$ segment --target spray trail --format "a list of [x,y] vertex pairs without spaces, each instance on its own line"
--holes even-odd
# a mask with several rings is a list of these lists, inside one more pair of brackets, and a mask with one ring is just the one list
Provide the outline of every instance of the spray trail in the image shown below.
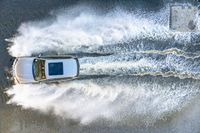
[[183,56],[179,56],[171,54],[153,54],[137,53],[133,53],[131,54],[122,54],[106,56],[96,57],[85,57],[80,59],[80,74],[85,75],[152,75],[156,76],[157,75],[161,75],[165,77],[169,76],[173,76],[181,78],[189,78],[200,79],[200,58],[187,58]]
[[[73,81],[65,83],[55,84],[21,85],[15,85],[6,92],[13,96],[8,103],[20,105],[24,108],[31,108],[44,112],[53,111],[56,115],[77,120],[84,124],[92,122],[103,118],[112,121],[121,121],[125,123],[136,124],[136,125],[151,124],[170,116],[174,113],[183,110],[195,97],[199,96],[200,86],[197,80],[182,80],[171,78],[152,77],[145,78],[145,76],[139,77],[124,76],[127,75],[142,75],[146,74],[167,76],[171,74],[178,77],[195,78],[199,79],[199,57],[196,57],[200,50],[199,45],[193,44],[189,44],[191,40],[189,33],[181,33],[168,30],[167,21],[162,21],[168,14],[167,10],[163,10],[159,13],[152,15],[148,19],[148,14],[138,13],[128,13],[121,10],[117,10],[104,15],[89,11],[77,12],[73,13],[73,8],[67,16],[65,13],[56,15],[56,20],[52,21],[32,22],[22,24],[18,31],[20,33],[10,40],[12,44],[9,49],[9,53],[13,56],[28,56],[49,51],[54,51],[60,54],[77,53],[82,52],[89,53],[93,52],[100,53],[114,53],[113,55],[104,57],[84,57],[80,59],[81,74],[91,76],[87,74],[98,75],[121,75],[118,77],[112,77]],[[182,53],[180,54],[173,54],[173,49]],[[172,52],[166,52],[172,48]],[[158,50],[153,52],[150,50]]]
[[[74,11],[76,9],[72,9],[64,13],[56,14],[56,20],[52,21],[48,20],[40,22],[31,22],[22,24],[18,30],[18,35],[11,39],[10,40],[12,43],[9,49],[9,53],[13,56],[29,56],[33,54],[42,53],[49,51],[54,51],[58,53],[65,54],[75,52],[91,52],[95,50],[93,49],[101,46],[110,45],[121,43],[128,43],[132,44],[134,40],[137,47],[137,41],[142,40],[151,40],[164,42],[169,41],[179,43],[177,47],[181,48],[185,48],[185,44],[190,43],[191,39],[190,33],[185,33],[173,32],[168,29],[168,21],[166,21],[168,18],[168,9],[163,9],[158,13],[153,14],[155,15],[149,15],[151,17],[147,17],[148,13],[128,13],[120,9],[103,15],[97,13],[96,14],[94,10]],[[155,48],[152,44],[149,48]]]
[[199,57],[200,53],[200,45],[197,43],[192,43],[194,44],[189,43],[183,44],[185,43],[178,43],[173,40],[174,39],[170,39],[166,41],[144,40],[136,41],[132,40],[131,42],[126,43],[122,43],[110,45],[107,45],[96,47],[95,46],[88,48],[85,47],[83,51],[83,47],[81,52],[81,49],[80,52],[94,53],[105,54],[118,54],[137,53],[145,53],[164,54],[174,54],[178,56],[192,57],[193,58]]
[[[171,116],[174,112],[179,111],[189,103],[194,98],[199,95],[199,83],[195,81],[185,81],[170,79],[156,78],[149,80],[150,77],[110,77],[102,79],[97,79],[81,81],[77,81],[55,85],[48,85],[44,84],[38,85],[16,85],[7,92],[9,95],[14,94],[13,98],[8,103],[14,103],[21,106],[25,108],[32,108],[46,113],[51,110],[57,115],[67,118],[78,120],[83,124],[87,124],[94,121],[98,120],[98,118],[105,119],[112,121],[119,121],[123,122],[128,121],[138,125],[142,124],[152,124],[158,120]],[[172,82],[169,85],[168,82]]]

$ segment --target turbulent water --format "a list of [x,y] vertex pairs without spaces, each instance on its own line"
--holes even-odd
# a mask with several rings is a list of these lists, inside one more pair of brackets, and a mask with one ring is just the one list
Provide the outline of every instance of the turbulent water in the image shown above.
[[[190,47],[197,44],[191,44],[191,37],[190,33],[182,33],[170,31],[168,28],[168,21],[169,7],[163,8],[160,12],[156,13],[149,14],[144,12],[139,12],[128,13],[125,11],[118,9],[108,12],[107,14],[95,13],[94,9],[80,7],[80,9],[76,8],[69,9],[60,13],[55,14],[53,11],[52,14],[55,18],[55,20],[50,20],[38,22],[31,22],[22,24],[18,31],[18,35],[9,41],[15,43],[9,49],[10,54],[17,57],[20,56],[29,56],[33,54],[41,53],[49,51],[54,51],[60,54],[64,54],[78,52],[86,52],[93,53],[91,52],[104,53],[126,53],[138,51],[153,50],[165,50],[171,48],[176,48],[185,52],[194,52],[189,50]],[[117,47],[116,44],[121,44],[123,48]],[[145,42],[140,40],[148,40]]]
[[[145,124],[152,124],[156,122],[156,120],[161,120],[167,117],[180,110],[188,104],[191,104],[193,100],[199,96],[200,90],[198,88],[200,84],[196,82],[189,82],[186,84],[181,81],[173,82],[169,84],[165,81],[157,79],[148,81],[147,77],[109,77],[101,79],[86,80],[76,81],[70,82],[57,85],[48,85],[44,84],[40,85],[17,85],[13,87],[13,89],[8,91],[9,94],[13,94],[15,95],[11,101],[9,101],[21,105],[26,108],[31,108],[38,109],[44,112],[53,111],[58,115],[65,117],[70,117],[76,120],[80,120],[82,124],[86,124],[90,122],[101,118],[105,118],[114,122],[120,121],[125,122],[130,121],[129,124],[135,124],[135,122],[140,125]],[[194,84],[195,85],[191,88],[190,84]]]
[[[199,85],[200,73],[200,45],[192,40],[200,35],[198,32],[194,34],[171,31],[168,29],[169,6],[164,7],[156,12],[133,11],[131,12],[117,8],[104,14],[86,6],[80,6],[51,12],[52,17],[46,20],[33,22],[23,23],[18,30],[18,33],[12,38],[7,40],[11,42],[8,49],[10,54],[15,57],[36,55],[41,53],[50,54],[71,54],[79,56],[80,68],[80,79],[68,82],[64,82],[57,84],[19,85],[15,85],[8,89],[7,93],[13,96],[8,103],[20,105],[24,108],[31,108],[46,113],[52,112],[58,116],[77,121],[84,125],[88,125],[94,122],[108,122],[112,125],[116,124],[137,127],[139,126],[144,127],[155,125],[159,126],[159,122],[168,123],[176,131],[189,131],[192,129],[195,133],[200,130],[198,125],[200,124],[199,111],[200,83]],[[186,119],[194,125],[188,127],[184,127]]]

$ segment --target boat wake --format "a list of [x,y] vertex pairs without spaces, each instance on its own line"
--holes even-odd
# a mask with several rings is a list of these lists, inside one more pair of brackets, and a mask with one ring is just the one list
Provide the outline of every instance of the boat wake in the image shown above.
[[[143,12],[136,12],[128,13],[125,11],[117,9],[106,14],[102,14],[98,13],[92,9],[87,9],[81,8],[78,10],[77,8],[68,10],[51,16],[56,20],[46,20],[38,22],[30,22],[22,24],[18,30],[18,34],[14,37],[7,40],[10,42],[9,53],[13,56],[17,57],[22,56],[30,56],[34,54],[44,53],[49,51],[53,51],[59,54],[77,53],[82,52],[88,52],[90,53],[95,52],[97,53],[130,52],[152,50],[161,50],[161,51],[172,48],[177,48],[184,51],[188,52],[195,52],[191,51],[195,44],[191,44],[191,37],[190,33],[186,33],[176,32],[170,31],[168,27],[168,17],[169,11],[167,7],[162,9],[157,13],[151,14]],[[200,50],[200,46],[197,50]]]
[[[168,8],[166,7],[159,12],[149,15],[145,12],[129,13],[123,10],[118,9],[103,15],[91,9],[82,10],[83,8],[68,9],[62,13],[54,14],[52,19],[45,20],[37,22],[29,22],[21,25],[16,36],[7,41],[10,41],[9,54],[15,57],[34,55],[51,51],[55,54],[69,54],[80,55],[80,74],[88,78],[57,84],[19,85],[15,85],[8,89],[7,94],[13,95],[8,103],[13,104],[20,105],[24,108],[32,108],[46,113],[52,111],[59,116],[80,121],[83,125],[101,119],[135,125],[148,125],[173,116],[174,113],[180,112],[191,105],[194,99],[198,97],[200,85],[196,79],[200,79],[200,60],[199,56],[200,50],[200,45],[197,43],[191,43],[191,34],[171,31],[168,28]],[[169,78],[163,78],[156,75],[160,75],[164,77],[173,76]],[[89,79],[96,74],[97,78]],[[192,79],[184,79],[180,80],[180,78],[194,78]],[[143,75],[153,75],[152,77]],[[103,75],[109,75],[102,78]]]
[[105,56],[95,57],[87,57],[81,58],[79,59],[80,63],[80,75],[142,75],[151,75],[155,76],[157,75],[161,75],[164,77],[172,76],[182,78],[187,78],[200,79],[200,58],[188,58],[183,56],[179,56],[172,54],[166,54],[146,53],[134,53],[130,54],[121,54]]
[[158,78],[148,79],[151,77],[134,77],[125,76],[121,77],[109,77],[101,79],[74,81],[66,83],[46,85],[48,84],[30,85],[16,85],[6,92],[10,95],[14,95],[9,103],[20,105],[24,108],[32,108],[47,113],[50,111],[61,117],[68,118],[80,121],[82,124],[86,124],[103,119],[113,122],[128,123],[132,125],[146,125],[153,124],[159,120],[165,119],[169,117],[174,113],[181,110],[189,104],[191,104],[192,100],[199,95],[200,89],[199,91],[200,84],[196,81],[183,81],[178,79]]

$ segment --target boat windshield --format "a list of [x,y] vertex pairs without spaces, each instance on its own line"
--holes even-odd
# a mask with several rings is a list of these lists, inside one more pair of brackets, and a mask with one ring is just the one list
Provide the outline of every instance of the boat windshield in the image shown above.
[[45,70],[45,60],[39,59],[34,59],[33,64],[33,74],[36,81],[46,79]]

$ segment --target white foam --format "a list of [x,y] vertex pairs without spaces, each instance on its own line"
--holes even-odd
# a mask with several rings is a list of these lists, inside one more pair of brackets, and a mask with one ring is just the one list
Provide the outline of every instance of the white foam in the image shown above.
[[199,63],[199,59],[188,58],[171,54],[167,55],[157,54],[148,54],[138,53],[134,53],[132,54],[122,54],[106,56],[96,57],[88,57],[80,58],[79,61],[81,65],[80,66],[80,74],[83,75],[152,75],[156,76],[157,75],[161,75],[165,77],[172,76],[178,77],[181,78],[189,78],[200,79]]
[[163,23],[162,20],[167,20],[168,14],[167,10],[161,10],[159,13],[151,14],[148,19],[148,12],[145,16],[144,13],[128,13],[122,10],[118,9],[112,12],[102,15],[97,13],[93,10],[83,10],[73,15],[73,9],[65,11],[64,13],[57,13],[55,17],[57,18],[52,22],[48,19],[43,21],[23,23],[19,28],[18,31],[19,34],[9,40],[13,43],[9,49],[9,53],[13,56],[29,56],[35,53],[40,53],[48,51],[55,51],[58,53],[64,53],[73,52],[82,46],[96,46],[108,44],[115,44],[121,42],[127,42],[133,40],[149,39],[154,40],[162,40],[175,39],[175,41],[184,42],[190,42],[190,33],[185,33],[171,32],[168,28],[168,24],[164,21]]
[[83,124],[87,124],[101,118],[117,122],[118,121],[131,121],[132,123],[143,124],[151,124],[169,115],[174,112],[182,109],[189,101],[191,99],[199,93],[195,86],[191,88],[191,86],[185,85],[173,85],[175,84],[167,85],[159,85],[160,83],[141,82],[136,79],[131,79],[134,80],[129,82],[130,78],[124,81],[127,83],[119,83],[123,81],[123,77],[122,79],[113,79],[112,84],[110,79],[101,81],[102,85],[94,81],[75,81],[67,83],[63,83],[58,85],[48,85],[44,84],[34,85],[16,85],[9,89],[7,93],[10,95],[15,94],[9,102],[15,104],[20,105],[24,108],[30,108],[42,111],[42,112],[47,113],[50,111],[62,117],[67,118],[78,120]]
[[[182,109],[186,103],[196,95],[198,90],[193,85],[172,85],[168,84],[164,86],[157,83],[134,82],[130,80],[129,84],[117,83],[114,78],[113,83],[109,80],[105,82],[101,81],[103,85],[99,85],[98,83],[91,80],[77,81],[55,85],[40,84],[36,85],[15,85],[7,91],[8,94],[14,94],[9,103],[20,105],[24,108],[31,108],[39,110],[43,112],[47,112],[51,110],[57,115],[68,118],[76,119],[80,120],[83,124],[102,118],[110,120],[116,120],[133,119],[137,122],[146,123],[146,124],[153,123],[169,114]],[[171,32],[168,28],[168,24],[164,23],[159,23],[161,19],[166,19],[166,14],[159,13],[154,15],[149,18],[145,18],[142,12],[137,14],[131,13],[127,13],[121,10],[102,15],[84,10],[76,15],[72,14],[56,14],[56,19],[52,22],[45,20],[41,22],[31,22],[22,24],[18,30],[19,34],[10,40],[13,44],[9,49],[9,53],[13,56],[29,56],[35,53],[40,53],[48,51],[55,51],[59,53],[66,53],[75,51],[83,46],[100,46],[109,44],[113,44],[121,42],[127,42],[131,40],[151,39],[154,40],[166,40],[174,38],[178,42],[190,42],[190,37],[188,33],[178,33]],[[87,64],[81,66],[81,68],[88,67],[87,71],[92,67],[96,69],[103,67],[104,74],[110,68],[116,67],[117,64],[119,69],[126,67],[126,65],[140,68],[140,67],[158,70],[159,67],[155,67],[153,62],[142,59],[134,64],[129,62],[123,64],[117,63],[100,62],[93,65],[87,66]]]

